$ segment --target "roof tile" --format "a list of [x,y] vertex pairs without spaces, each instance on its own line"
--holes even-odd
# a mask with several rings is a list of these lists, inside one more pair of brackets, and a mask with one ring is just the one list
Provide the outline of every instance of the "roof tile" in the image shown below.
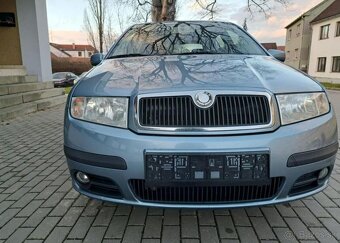
[[340,14],[340,0],[336,0],[336,1],[331,4],[331,5],[318,15],[315,19],[310,22],[312,23],[317,22]]

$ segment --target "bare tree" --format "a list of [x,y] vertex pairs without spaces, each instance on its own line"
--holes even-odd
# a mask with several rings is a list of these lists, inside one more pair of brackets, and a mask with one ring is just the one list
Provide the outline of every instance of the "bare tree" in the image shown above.
[[84,17],[84,24],[85,28],[88,33],[88,37],[90,41],[95,47],[97,46],[96,41],[98,41],[99,47],[99,51],[103,53],[104,40],[104,36],[105,24],[107,20],[107,10],[108,5],[107,0],[87,0],[88,2],[88,6],[89,6],[88,10],[89,11],[85,10]]
[[[138,2],[140,1],[134,0],[110,0],[112,4],[112,9],[114,12],[113,16],[111,18],[114,22],[118,23],[119,31],[120,32],[122,33],[127,27],[132,25],[133,24],[141,23],[145,23],[149,21],[151,15],[151,11],[150,4],[145,4],[143,5]],[[128,13],[130,14],[125,14]]]
[[209,0],[211,1],[203,0],[196,0],[196,2],[203,11],[202,17],[209,17],[210,20],[213,20],[217,12],[216,7],[217,0]]
[[112,22],[112,17],[108,18],[107,24],[105,29],[103,37],[104,41],[105,50],[109,50],[109,49],[112,45],[116,39],[117,38],[117,34],[116,33],[113,29]]
[[247,18],[245,18],[244,21],[243,25],[243,29],[246,31],[248,31]]
[[273,3],[277,3],[283,5],[287,5],[287,4],[289,0],[247,0],[247,7],[248,11],[252,16],[253,14],[253,13],[257,12],[261,13],[265,15],[267,18],[272,8]]
[[170,21],[175,20],[176,14],[176,4],[177,0],[150,0],[152,1],[144,0],[137,0],[139,5],[142,6],[148,5],[151,6],[151,10],[152,20],[153,22]]
[[[144,6],[148,5],[151,9],[152,15],[152,22],[170,21],[175,19],[176,15],[176,10],[177,0],[137,0],[139,5],[140,6]],[[245,0],[247,4],[247,9],[252,16],[254,12],[259,12],[263,14],[267,17],[274,3],[277,3],[285,5],[290,0]],[[203,11],[202,17],[207,17],[212,21],[215,17],[217,10],[218,0],[191,0],[199,6]]]
[[84,10],[84,21],[83,19],[84,24],[84,28],[88,35],[88,40],[92,45],[96,49],[98,50],[97,45],[95,33],[92,27],[92,25],[90,19],[88,15],[87,10]]

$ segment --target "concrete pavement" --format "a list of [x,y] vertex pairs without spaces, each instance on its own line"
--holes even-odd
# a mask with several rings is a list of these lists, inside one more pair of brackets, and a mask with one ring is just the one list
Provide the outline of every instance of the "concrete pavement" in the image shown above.
[[[133,207],[122,205],[118,205],[92,200],[80,195],[72,189],[71,183],[63,151],[63,106],[53,109],[28,115],[22,118],[11,121],[6,125],[0,125],[0,243],[5,242],[140,242],[148,243],[157,242],[240,242],[296,242],[300,241],[317,242],[340,242],[340,152],[328,187],[322,192],[312,197],[286,204],[256,208],[228,210],[172,210],[156,208]],[[335,108],[340,116],[340,92],[330,92],[330,96]]]

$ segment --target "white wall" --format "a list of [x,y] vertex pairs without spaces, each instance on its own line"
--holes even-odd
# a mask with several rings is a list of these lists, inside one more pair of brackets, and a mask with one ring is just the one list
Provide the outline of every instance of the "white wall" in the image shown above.
[[51,60],[49,44],[48,28],[46,4],[46,0],[16,0],[19,30],[22,58],[23,65],[26,67],[28,75],[29,74],[38,76],[39,81],[47,81],[52,80],[52,75]]
[[82,53],[82,57],[81,55],[80,57],[78,52],[80,51],[64,51],[66,52],[72,56],[73,57],[89,58],[90,56],[87,50],[85,51],[81,51]]
[[[310,56],[310,63],[308,73],[312,76],[317,78],[321,80],[321,81],[336,82],[340,83],[340,73],[332,73],[333,59],[334,56],[340,56],[340,37],[335,37],[336,31],[336,24],[340,21],[340,17],[331,19],[313,25],[312,28],[313,33],[312,34],[312,42]],[[329,35],[329,39],[320,40],[320,36],[321,26],[325,25],[330,24]],[[317,72],[318,62],[319,57],[327,57],[326,64],[326,68],[325,72]]]

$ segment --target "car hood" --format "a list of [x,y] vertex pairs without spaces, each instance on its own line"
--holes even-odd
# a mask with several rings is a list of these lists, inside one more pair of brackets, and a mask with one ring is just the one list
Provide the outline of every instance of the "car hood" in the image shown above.
[[192,90],[212,90],[269,91],[275,94],[281,93],[308,92],[321,91],[322,87],[315,81],[305,74],[283,64],[272,57],[266,56],[224,55],[180,55],[178,56],[166,56],[136,57],[112,59],[105,60],[98,66],[92,69],[84,79],[79,82],[74,92],[74,96],[129,96],[137,94]]

